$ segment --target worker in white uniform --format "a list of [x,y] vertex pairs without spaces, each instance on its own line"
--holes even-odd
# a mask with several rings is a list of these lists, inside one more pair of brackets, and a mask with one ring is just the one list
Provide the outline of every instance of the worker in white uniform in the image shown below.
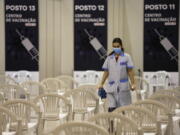
[[[99,88],[103,88],[103,86],[107,78],[108,78],[106,87],[105,88],[106,94],[107,92],[107,97],[109,105],[109,107],[108,111],[111,112],[115,109],[121,106],[123,106],[131,104],[131,96],[130,89],[132,90],[136,89],[135,88],[135,84],[133,68],[134,67],[133,64],[132,60],[129,54],[125,53],[124,52],[122,41],[120,38],[114,38],[112,46],[113,47],[113,51],[106,59],[102,67],[104,71],[101,83],[100,82]],[[128,81],[130,78],[131,84],[130,88],[129,89],[129,85]]]

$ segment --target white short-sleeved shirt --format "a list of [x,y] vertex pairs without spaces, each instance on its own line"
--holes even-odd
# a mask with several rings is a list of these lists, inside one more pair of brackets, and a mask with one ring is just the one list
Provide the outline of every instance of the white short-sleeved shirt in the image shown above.
[[107,57],[102,67],[102,69],[109,72],[108,81],[108,83],[106,87],[106,92],[109,93],[116,91],[117,91],[118,86],[120,91],[125,91],[129,90],[128,79],[128,74],[127,69],[129,68],[133,68],[134,66],[131,58],[129,54],[125,53],[122,53],[119,57],[117,61],[116,62],[115,55],[113,54]]

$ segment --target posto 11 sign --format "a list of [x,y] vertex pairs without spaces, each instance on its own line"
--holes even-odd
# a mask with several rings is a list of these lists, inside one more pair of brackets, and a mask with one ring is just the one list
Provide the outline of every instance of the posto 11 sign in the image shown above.
[[178,39],[179,31],[178,33],[179,27],[179,1],[175,0],[145,0],[144,3],[144,56],[144,71],[147,72],[151,72],[156,71],[163,70],[171,72],[177,72],[178,70]]
[[146,5],[145,6],[145,10],[175,10],[175,4],[167,4],[169,5],[165,4],[159,4],[155,5],[151,4],[150,5],[148,4]]

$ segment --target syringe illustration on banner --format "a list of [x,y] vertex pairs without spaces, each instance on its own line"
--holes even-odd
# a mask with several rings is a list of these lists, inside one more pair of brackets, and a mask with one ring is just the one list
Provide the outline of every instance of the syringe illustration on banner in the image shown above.
[[36,60],[38,63],[38,59],[39,53],[38,51],[28,38],[22,35],[18,30],[17,28],[16,31],[19,36],[20,36],[21,42],[22,44],[28,52],[32,58],[32,60]]
[[107,52],[104,47],[99,41],[97,38],[89,34],[90,33],[86,30],[88,29],[84,29],[85,33],[88,35],[90,44],[91,44],[97,53],[100,57],[101,59],[105,59],[107,55]]
[[176,60],[174,61],[178,62],[178,51],[177,50],[168,39],[168,38],[165,37],[159,33],[157,29],[154,29],[155,32],[159,37],[161,45],[162,45],[171,58],[171,60]]

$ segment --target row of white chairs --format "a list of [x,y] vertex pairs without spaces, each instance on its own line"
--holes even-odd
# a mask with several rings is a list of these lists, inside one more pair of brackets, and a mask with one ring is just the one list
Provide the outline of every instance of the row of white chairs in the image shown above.
[[[156,114],[158,113],[156,112],[158,112],[157,109],[159,108],[163,109],[161,108],[166,108],[164,112],[166,112],[168,115],[169,116],[175,113],[174,111],[177,107],[178,109],[180,105],[180,102],[178,98],[175,96],[179,96],[177,95],[180,93],[176,92],[177,93],[171,96],[163,94],[160,95],[156,94],[151,97],[151,98],[161,102],[166,105],[168,105],[168,107],[159,107],[163,105],[159,105],[158,103],[158,108],[157,106],[155,110],[154,111],[154,107],[152,105],[152,101],[150,102],[146,101],[145,103],[147,108],[152,109],[152,112],[153,110],[155,114],[156,113],[155,117],[156,116],[160,116]],[[48,97],[44,98],[47,102],[47,99],[51,99],[50,102],[51,100],[50,104],[48,101],[46,105],[48,105],[51,109],[52,111],[54,107],[56,108],[54,109],[58,109],[55,107],[59,107],[58,106],[53,106],[54,104],[53,99],[55,102],[55,98],[54,97],[52,98],[46,98]],[[124,108],[127,108],[125,107],[121,107],[120,109],[124,110],[121,112],[125,112]],[[130,119],[137,118],[141,118],[142,116],[141,117],[137,116],[139,117],[134,117],[134,116]],[[147,105],[148,103],[150,104],[151,102],[151,106],[148,107]],[[51,111],[49,112],[47,113],[55,113]],[[56,96],[60,97],[62,96],[58,95]],[[141,105],[143,102],[144,101],[141,101]],[[35,100],[37,101],[37,100],[39,97]],[[52,115],[48,115],[51,116],[52,119]],[[157,120],[158,117],[155,119]],[[44,116],[46,115],[47,116],[44,112],[45,115]],[[172,119],[167,119],[170,120]],[[166,91],[165,89],[164,91]],[[42,95],[41,97],[43,97]],[[170,121],[169,123],[171,123]],[[170,129],[172,129],[171,127]],[[149,108],[150,107],[152,108]],[[164,117],[163,118],[164,120]]]
[[[179,94],[173,94],[177,96]],[[172,92],[172,91],[171,90],[171,92]]]

